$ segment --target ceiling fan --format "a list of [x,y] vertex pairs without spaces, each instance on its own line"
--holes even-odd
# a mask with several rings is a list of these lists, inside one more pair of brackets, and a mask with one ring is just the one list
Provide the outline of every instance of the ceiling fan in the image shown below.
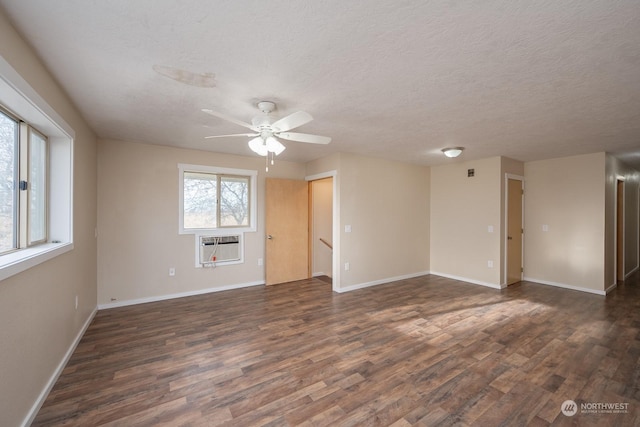
[[273,157],[283,152],[286,148],[277,138],[294,141],[316,144],[327,144],[332,141],[330,137],[294,132],[288,132],[313,120],[311,115],[302,111],[295,112],[283,118],[275,119],[271,114],[276,108],[275,103],[268,101],[261,101],[257,105],[262,114],[256,116],[248,123],[241,121],[222,113],[207,109],[201,111],[252,130],[252,133],[246,133],[209,136],[204,138],[239,137],[253,137],[248,144],[251,150],[261,156],[267,157],[271,154],[271,162],[273,165]]

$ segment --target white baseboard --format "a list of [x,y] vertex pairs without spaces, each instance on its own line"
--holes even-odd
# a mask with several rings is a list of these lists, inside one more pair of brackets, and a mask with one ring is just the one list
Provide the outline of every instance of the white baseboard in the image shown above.
[[312,275],[312,277],[327,276],[329,276],[324,273],[325,272],[313,272]]
[[198,295],[242,288],[254,286],[264,285],[265,281],[257,281],[253,282],[250,282],[219,287],[209,288],[198,290],[172,294],[157,296],[153,296],[144,298],[129,300],[117,301],[98,305],[99,310],[107,309],[153,302]]
[[399,276],[382,279],[343,287],[334,290],[339,293],[349,292],[355,290],[369,287],[389,283],[395,281],[408,279],[422,276],[431,274],[428,270],[423,272],[420,272]]
[[590,293],[599,295],[606,296],[606,293],[613,289],[615,286],[610,287],[606,290],[596,290],[588,288],[581,287],[555,282],[538,279],[530,277],[524,277],[523,280],[533,282],[544,285],[552,286],[572,290]]
[[495,284],[487,282],[480,281],[473,279],[437,272],[431,272],[432,276],[433,275],[439,276],[455,280],[466,282],[477,285],[488,287],[495,289],[501,289],[506,288],[506,285]]
[[58,365],[53,374],[40,394],[33,405],[23,423],[21,427],[27,427],[31,425],[50,392],[69,361],[72,355],[95,316],[97,312],[97,308],[95,308],[85,322],[61,361]]
[[635,273],[635,272],[639,270],[640,266],[636,266],[636,267],[625,275],[625,280],[630,276]]

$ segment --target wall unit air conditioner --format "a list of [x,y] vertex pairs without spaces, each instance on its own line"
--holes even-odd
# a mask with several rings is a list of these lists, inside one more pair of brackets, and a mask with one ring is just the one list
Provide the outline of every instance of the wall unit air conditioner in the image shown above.
[[235,234],[231,235],[196,235],[196,267],[213,267],[223,265],[235,264],[243,262],[243,234]]

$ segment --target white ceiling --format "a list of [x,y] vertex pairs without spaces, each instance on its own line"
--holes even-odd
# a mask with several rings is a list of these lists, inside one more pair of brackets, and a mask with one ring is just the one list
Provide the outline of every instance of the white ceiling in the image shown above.
[[[473,1],[376,0],[358,1],[332,0],[247,0],[225,1],[197,0],[0,0],[0,5],[71,96],[99,137],[252,155],[245,138],[203,139],[207,135],[247,132],[242,128],[201,112],[206,107],[248,121],[257,113],[256,103],[261,100],[276,101],[280,117],[301,109],[311,114],[315,120],[295,131],[331,136],[333,143],[323,146],[283,141],[288,149],[279,157],[290,161],[306,161],[341,151],[430,165],[446,162],[440,150],[448,146],[465,146],[462,158],[468,160],[501,155],[524,161],[603,151],[614,153],[640,170],[640,2],[636,0],[503,0]],[[215,74],[215,87],[200,87],[170,79],[153,70],[155,66],[187,71],[185,80],[196,74]]]

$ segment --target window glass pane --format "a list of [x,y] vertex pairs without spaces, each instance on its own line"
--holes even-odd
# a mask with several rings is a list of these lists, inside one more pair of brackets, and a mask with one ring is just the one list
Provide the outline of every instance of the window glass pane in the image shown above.
[[46,239],[46,197],[47,191],[46,187],[47,161],[47,144],[46,139],[36,132],[30,132],[29,149],[29,242],[38,242]]
[[217,196],[216,185],[217,176],[212,174],[188,172],[184,172],[184,182],[183,193],[184,203],[183,210],[184,228],[216,228],[216,200]]
[[17,171],[16,162],[18,134],[18,123],[14,120],[0,112],[0,252],[10,250],[16,247],[17,226],[16,173]]
[[249,225],[249,177],[242,177],[222,176],[220,184],[220,226],[245,226]]

